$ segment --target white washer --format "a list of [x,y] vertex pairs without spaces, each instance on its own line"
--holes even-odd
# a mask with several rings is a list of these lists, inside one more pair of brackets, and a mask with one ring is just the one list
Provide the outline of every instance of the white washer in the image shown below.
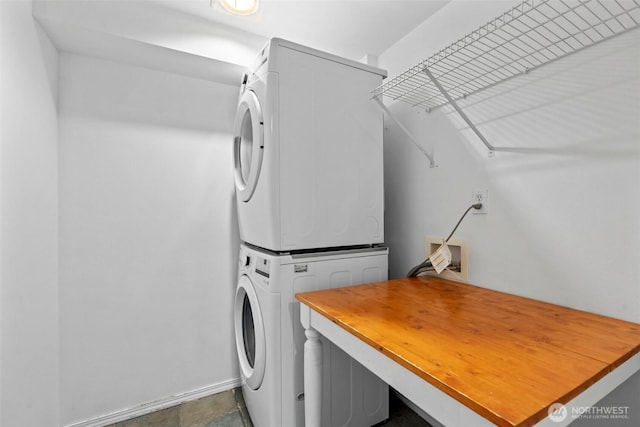
[[[244,245],[240,249],[238,282],[235,303],[235,335],[243,384],[242,389],[248,411],[255,427],[304,427],[303,358],[304,331],[299,319],[299,304],[294,297],[295,293],[376,281],[387,280],[388,248],[380,248],[325,252],[300,255],[280,255]],[[323,348],[323,427],[349,426],[358,427],[374,425],[388,418],[388,385],[330,342],[322,338]]]
[[381,84],[385,71],[279,39],[272,39],[243,77],[234,129],[234,158],[239,227],[241,240],[266,249],[282,251],[382,243],[384,235],[383,214],[383,115],[371,100],[370,91]]

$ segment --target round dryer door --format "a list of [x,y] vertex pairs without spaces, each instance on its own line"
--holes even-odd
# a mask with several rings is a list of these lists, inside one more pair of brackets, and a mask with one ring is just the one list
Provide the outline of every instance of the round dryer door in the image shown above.
[[264,377],[266,362],[266,345],[263,320],[258,301],[252,282],[246,275],[242,275],[239,280],[236,293],[234,310],[235,326],[235,337],[241,372],[248,386],[256,391],[260,386]]
[[264,149],[263,118],[262,110],[256,94],[251,90],[246,90],[241,98],[237,109],[234,127],[234,150],[235,180],[238,197],[246,203],[252,196],[258,183]]

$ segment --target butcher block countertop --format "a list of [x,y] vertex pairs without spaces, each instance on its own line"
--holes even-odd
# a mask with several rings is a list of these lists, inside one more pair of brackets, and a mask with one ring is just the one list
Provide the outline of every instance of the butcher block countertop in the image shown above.
[[296,294],[298,300],[496,425],[517,426],[533,425],[548,416],[548,407],[557,402],[566,403],[640,351],[640,325],[633,323],[434,277],[395,280]]

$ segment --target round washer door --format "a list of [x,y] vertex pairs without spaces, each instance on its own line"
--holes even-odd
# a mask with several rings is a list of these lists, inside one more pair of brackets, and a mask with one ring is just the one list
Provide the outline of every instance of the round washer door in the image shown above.
[[266,346],[263,320],[257,297],[252,283],[248,276],[242,275],[239,280],[236,292],[234,310],[235,337],[241,373],[246,380],[246,384],[253,390],[257,390],[262,383],[264,377],[266,362]]
[[237,110],[234,125],[234,154],[235,182],[238,196],[244,202],[250,201],[258,182],[263,156],[264,147],[263,114],[258,98],[252,90],[246,90],[240,100]]

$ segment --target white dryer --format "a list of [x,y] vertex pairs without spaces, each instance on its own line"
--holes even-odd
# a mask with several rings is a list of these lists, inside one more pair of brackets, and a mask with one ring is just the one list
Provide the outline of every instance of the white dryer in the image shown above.
[[243,77],[234,127],[234,161],[238,216],[241,240],[266,249],[282,251],[382,243],[384,235],[383,216],[383,115],[371,100],[370,91],[381,84],[385,71],[280,39],[272,39]]
[[[304,330],[300,322],[299,304],[294,297],[295,293],[383,280],[387,278],[388,248],[371,248],[364,250],[334,251],[299,255],[284,255],[257,249],[243,244],[240,249],[238,282],[235,303],[235,335],[243,384],[242,389],[248,411],[255,427],[304,427],[303,358]],[[388,385],[330,342],[323,339],[323,427],[349,426],[358,427],[374,425],[388,418]]]

